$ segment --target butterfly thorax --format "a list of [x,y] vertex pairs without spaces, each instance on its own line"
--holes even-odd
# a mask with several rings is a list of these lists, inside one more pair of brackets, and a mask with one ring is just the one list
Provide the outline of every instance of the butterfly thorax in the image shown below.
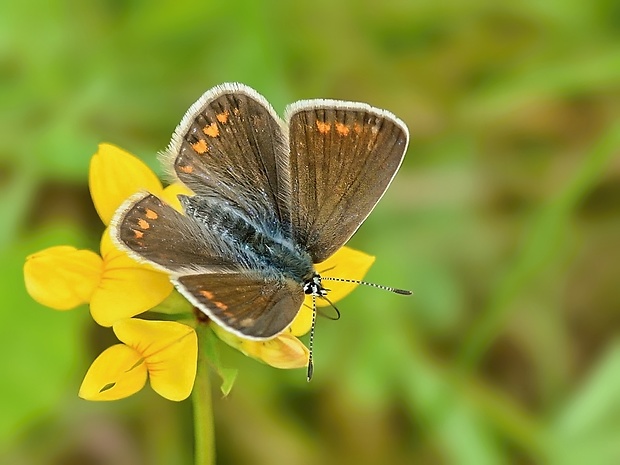
[[213,250],[208,251],[250,270],[270,275],[275,272],[284,277],[290,278],[302,284],[311,281],[316,274],[309,254],[300,249],[280,230],[277,222],[256,218],[250,218],[248,214],[233,205],[210,198],[198,196],[190,197],[180,196],[181,202],[187,215],[195,219],[202,227],[207,228],[219,238],[218,244],[209,244]]

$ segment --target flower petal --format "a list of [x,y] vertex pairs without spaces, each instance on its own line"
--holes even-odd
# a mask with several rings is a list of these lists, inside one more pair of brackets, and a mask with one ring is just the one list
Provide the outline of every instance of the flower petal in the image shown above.
[[191,190],[184,185],[178,182],[168,185],[163,191],[161,198],[162,199],[178,211],[183,213],[183,209],[177,196],[182,195],[193,196],[194,194]]
[[162,191],[162,184],[149,167],[140,160],[127,152],[111,144],[100,144],[98,152],[91,158],[89,174],[89,185],[93,203],[104,224],[108,225],[116,210],[128,197],[141,190],[146,190],[156,195],[160,195]]
[[265,341],[245,341],[242,349],[247,355],[260,360],[276,368],[285,369],[299,368],[306,367],[308,363],[309,351],[299,339],[289,333],[284,333],[275,338]]
[[113,327],[115,333],[121,341],[137,350],[145,359],[152,388],[163,397],[175,401],[186,399],[192,391],[196,373],[198,346],[196,333],[193,328],[180,323],[169,321],[151,321],[136,319],[118,320]]
[[82,304],[89,302],[102,277],[103,260],[95,253],[88,250],[80,250],[70,246],[57,246],[49,248],[28,256],[24,265],[24,278],[27,291],[36,301],[46,306],[59,310],[67,310]]
[[[329,276],[351,280],[362,280],[375,260],[375,257],[354,249],[347,247],[342,247],[333,255],[322,263],[315,265],[316,271],[324,277]],[[357,284],[326,280],[321,284],[330,290],[328,296],[331,302],[337,302],[353,291],[357,286]],[[323,299],[316,299],[317,306],[329,306],[330,304]],[[306,296],[304,303],[311,307],[312,305],[312,300],[311,296]]]
[[289,327],[289,331],[292,335],[296,336],[300,336],[305,334],[309,331],[311,327],[312,317],[312,310],[311,306],[302,305],[299,312]]
[[101,282],[92,297],[90,306],[91,314],[98,324],[108,327],[118,320],[134,316],[150,309],[164,301],[172,291],[173,287],[166,274],[155,270],[148,265],[140,264],[114,246],[107,229],[103,235],[101,243],[101,250],[104,266]]
[[230,346],[240,351],[242,345],[245,340],[226,330],[213,321],[209,321],[209,326],[218,337],[221,340]]
[[117,344],[107,349],[96,358],[86,374],[79,391],[79,396],[86,400],[101,401],[115,400],[127,397],[142,389],[147,379],[147,368],[140,354],[134,349],[123,344]]
[[308,362],[309,351],[301,341],[290,333],[284,333],[272,339],[264,341],[258,341],[241,338],[227,331],[213,323],[210,326],[219,338],[232,347],[240,351],[245,355],[249,356],[277,368],[286,369],[306,367]]

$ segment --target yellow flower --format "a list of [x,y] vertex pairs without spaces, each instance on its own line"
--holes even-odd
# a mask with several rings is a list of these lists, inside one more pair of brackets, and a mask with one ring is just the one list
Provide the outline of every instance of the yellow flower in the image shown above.
[[[52,247],[28,256],[24,268],[24,276],[27,290],[37,302],[58,310],[66,310],[89,302],[91,314],[96,322],[103,326],[112,326],[119,339],[126,343],[111,347],[98,357],[89,370],[80,391],[82,398],[93,400],[113,400],[131,395],[144,385],[148,371],[153,389],[170,400],[180,400],[187,397],[191,391],[196,370],[196,334],[192,327],[172,322],[150,322],[128,319],[156,306],[169,296],[173,288],[166,274],[133,260],[123,251],[117,249],[106,229],[101,239],[100,254],[67,246]],[[180,211],[181,207],[176,195],[180,193],[191,194],[184,186],[174,184],[164,189],[158,178],[143,162],[117,147],[102,143],[90,163],[89,185],[94,205],[104,224],[108,225],[116,209],[129,197],[138,191],[148,191],[162,198]]]
[[[315,265],[316,270],[322,277],[328,277],[345,278],[350,281],[358,281],[362,280],[374,262],[375,257],[354,249],[344,246],[338,250],[335,254],[319,264]],[[351,282],[323,281],[323,286],[329,290],[327,297],[334,304],[352,292],[359,285]],[[292,325],[294,333],[304,334],[310,330],[312,311],[312,296],[306,295],[300,314]],[[317,307],[326,307],[331,305],[325,299],[317,298],[316,303]]]
[[[52,247],[28,256],[23,268],[27,290],[34,299],[42,304],[58,310],[66,310],[88,302],[94,320],[103,326],[111,326],[121,342],[103,352],[91,365],[80,389],[80,396],[89,400],[113,400],[128,396],[143,388],[148,376],[154,390],[164,397],[173,400],[183,400],[191,392],[196,372],[197,350],[197,335],[193,328],[176,322],[139,320],[132,317],[159,305],[171,294],[172,286],[167,275],[147,265],[138,263],[116,247],[107,228],[101,239],[100,254],[67,246]],[[164,188],[155,174],[141,160],[110,144],[101,144],[90,165],[89,185],[94,205],[106,227],[119,206],[136,192],[147,191],[161,198],[182,212],[177,194],[192,194],[185,186],[176,183]],[[220,339],[249,356],[278,368],[301,368],[308,364],[308,350],[298,337],[309,332],[312,317],[311,300],[309,296],[292,324],[285,332],[270,340],[257,341],[240,338],[213,323],[211,327]],[[356,280],[362,279],[375,258],[343,246],[334,256],[315,267],[320,274]],[[329,300],[335,302],[351,292],[356,284],[329,281]],[[330,305],[322,299],[317,299],[317,306]],[[176,307],[178,303],[168,299]]]
[[103,272],[103,259],[95,253],[87,250],[80,250],[70,246],[55,246],[28,256],[24,268],[25,282],[27,291],[35,300],[43,305],[59,310],[67,310],[90,301]]
[[58,246],[49,248],[31,255],[27,258],[24,269],[26,287],[31,296],[40,303],[58,310],[68,310],[85,303],[90,303],[90,309],[93,319],[102,326],[111,326],[116,320],[133,316],[148,310],[161,302],[168,296],[172,289],[166,275],[144,266],[139,266],[124,253],[115,248],[106,229],[101,241],[101,256],[87,250],[81,250],[68,246]]
[[227,331],[223,328],[213,322],[210,327],[220,339],[241,352],[245,355],[266,363],[276,368],[288,369],[305,367],[308,362],[308,350],[302,342],[291,333],[286,332],[272,339],[263,341],[251,340],[239,337]]
[[[53,247],[31,255],[27,258],[24,268],[25,283],[30,295],[41,304],[60,310],[66,310],[89,302],[92,316],[102,326],[111,326],[116,320],[135,316],[161,303],[172,292],[172,285],[166,275],[145,264],[140,264],[129,258],[127,254],[114,246],[106,228],[101,240],[100,250],[101,256],[87,250],[81,250],[68,246]],[[164,189],[156,175],[140,160],[118,148],[108,144],[101,144],[98,151],[91,160],[89,176],[89,185],[94,205],[104,224],[108,225],[115,210],[131,195],[144,189],[163,198],[174,206],[180,208],[176,194],[187,190],[174,184]]]
[[145,385],[148,373],[151,386],[161,396],[174,401],[184,400],[191,394],[195,378],[198,348],[197,337],[193,328],[176,322],[168,321],[150,321],[131,318],[114,322],[113,329],[118,339],[124,343],[112,346],[106,350],[93,362],[84,379],[79,392],[80,397],[89,400],[115,400],[129,396],[140,390]]

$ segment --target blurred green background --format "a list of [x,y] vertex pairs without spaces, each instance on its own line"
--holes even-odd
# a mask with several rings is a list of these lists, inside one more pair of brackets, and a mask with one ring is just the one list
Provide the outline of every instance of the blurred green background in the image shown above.
[[620,464],[620,4],[616,1],[434,1],[192,2],[28,0],[0,5],[0,244],[2,309],[0,313],[0,462],[10,464],[179,464],[192,462],[191,403],[168,403],[148,388],[128,400],[103,404],[81,401],[76,393],[89,363],[115,339],[92,322],[85,307],[61,314],[38,305],[25,293],[21,268],[26,255],[51,245],[68,244],[96,249],[102,229],[87,189],[87,165],[99,142],[112,142],[134,153],[159,171],[156,157],[187,108],[203,91],[221,82],[238,80],[256,88],[280,111],[293,100],[321,97],[363,101],[392,111],[410,126],[409,153],[389,192],[349,244],[378,257],[367,280],[414,290],[410,299],[361,287],[339,304],[342,320],[317,322],[315,380],[306,384],[304,371],[277,371],[230,351],[225,355],[241,371],[230,397],[222,398],[214,385],[218,464]]

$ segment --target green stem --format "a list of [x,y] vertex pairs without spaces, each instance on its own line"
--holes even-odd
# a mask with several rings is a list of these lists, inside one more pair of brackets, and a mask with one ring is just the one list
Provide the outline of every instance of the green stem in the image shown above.
[[192,394],[194,417],[195,453],[195,465],[211,465],[215,463],[215,447],[212,403],[210,382],[208,365],[204,355],[204,345],[208,336],[205,333],[209,330],[207,326],[199,324],[197,329],[199,348],[196,378]]

